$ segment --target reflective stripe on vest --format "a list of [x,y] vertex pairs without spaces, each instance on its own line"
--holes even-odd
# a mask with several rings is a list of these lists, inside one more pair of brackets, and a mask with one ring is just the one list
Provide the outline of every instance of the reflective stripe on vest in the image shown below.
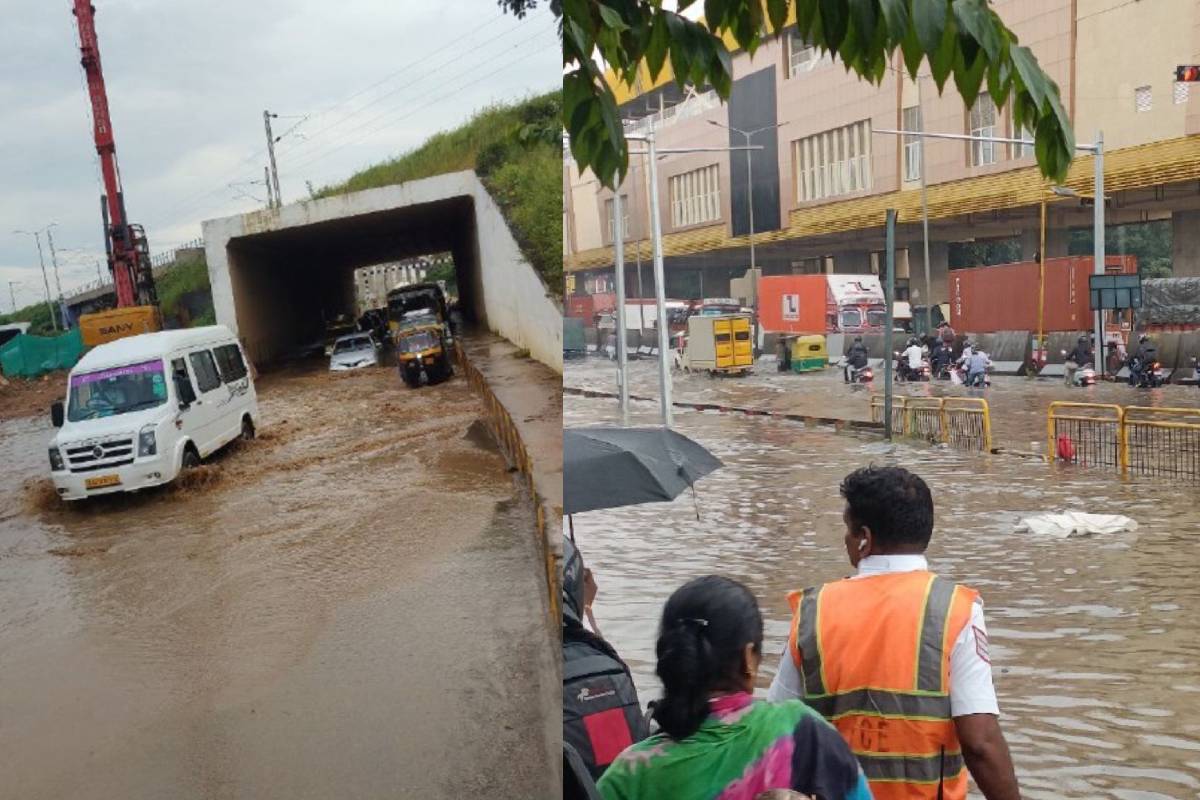
[[807,589],[792,601],[797,615],[794,634],[806,703],[834,723],[858,757],[876,797],[943,797],[950,800],[966,797],[966,773],[952,718],[948,684],[950,651],[969,618],[976,593],[923,571],[868,576]]

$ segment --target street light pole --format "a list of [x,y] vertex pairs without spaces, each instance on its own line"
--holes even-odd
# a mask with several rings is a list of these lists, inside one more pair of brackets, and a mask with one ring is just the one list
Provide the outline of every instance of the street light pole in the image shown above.
[[9,280],[8,284],[10,291],[10,301],[12,305],[12,312],[15,314],[17,310],[15,299],[15,292],[13,287],[19,282]]
[[654,128],[652,124],[645,138],[648,150],[650,190],[651,196],[649,200],[652,243],[653,275],[654,279],[657,311],[659,358],[660,397],[662,424],[669,428],[673,421],[672,413],[671,386],[668,360],[668,347],[669,341],[665,303],[665,284],[661,235],[661,227],[658,196],[657,158]]
[[618,370],[619,406],[623,421],[627,420],[629,409],[629,400],[627,356],[626,303],[625,278],[623,210],[621,200],[621,186],[618,184],[614,193],[613,204],[613,241],[615,257],[615,286],[617,298],[616,313],[617,336],[616,341],[616,351]]
[[[1103,160],[1103,132],[1098,130],[1094,147],[1094,257],[1093,274],[1100,275],[1105,274],[1105,210]],[[1105,345],[1103,327],[1103,311],[1096,309],[1094,313],[1095,337],[1094,357],[1096,374],[1104,376],[1104,361],[1102,354]]]
[[[933,335],[932,316],[932,305],[934,301],[932,294],[929,243],[929,223],[927,193],[925,137],[919,137],[920,175],[921,189],[923,236],[923,253],[926,321],[926,335]],[[924,126],[921,90],[921,76],[918,76],[917,85],[918,113],[922,130]]]

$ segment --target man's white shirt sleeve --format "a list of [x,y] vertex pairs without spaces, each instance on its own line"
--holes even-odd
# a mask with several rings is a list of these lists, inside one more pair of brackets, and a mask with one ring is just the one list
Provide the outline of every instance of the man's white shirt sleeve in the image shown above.
[[998,715],[999,711],[993,681],[982,604],[976,601],[972,606],[970,620],[956,640],[951,654],[950,673],[950,683],[951,713],[953,717],[982,713]]
[[[972,605],[970,620],[955,642],[951,655],[950,672],[951,715],[956,717],[970,714],[985,713],[998,715],[999,711],[992,676],[982,604],[977,602]],[[804,697],[802,678],[792,659],[790,651],[785,647],[778,668],[767,695],[769,701],[775,702]]]

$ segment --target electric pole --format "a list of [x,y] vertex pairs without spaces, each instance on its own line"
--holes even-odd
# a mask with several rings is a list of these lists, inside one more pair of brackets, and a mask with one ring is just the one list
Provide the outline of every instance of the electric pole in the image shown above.
[[281,196],[278,178],[278,173],[275,156],[274,147],[275,140],[271,128],[271,118],[276,115],[271,114],[268,110],[264,110],[263,114],[266,134],[271,176],[271,182],[268,186],[273,186],[274,190],[274,200],[276,209],[281,207]]
[[270,176],[270,168],[264,165],[264,182],[267,192],[267,196],[268,208],[275,208],[275,203]]
[[53,307],[46,269],[45,267],[43,253],[40,242],[40,231],[31,232],[18,230],[13,233],[19,234],[34,235],[39,257],[39,262],[42,271],[46,295],[46,301],[53,330],[57,333],[58,329],[57,318]]
[[98,286],[103,286],[105,281],[101,266],[101,262],[97,259],[96,265],[98,276]]

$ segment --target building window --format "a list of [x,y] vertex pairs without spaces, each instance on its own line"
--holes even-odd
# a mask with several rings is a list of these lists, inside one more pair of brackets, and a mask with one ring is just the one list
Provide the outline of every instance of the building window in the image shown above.
[[671,177],[669,183],[673,227],[681,227],[719,220],[721,211],[718,165],[711,165],[706,167]]
[[[613,243],[616,239],[614,228],[614,200],[610,198],[605,201],[605,217],[609,241]],[[622,229],[624,233],[624,239],[629,239],[629,208],[627,195],[621,194],[622,218]]]
[[1139,113],[1144,112],[1149,112],[1152,108],[1152,88],[1148,85],[1136,88],[1134,93],[1135,105],[1135,111]]
[[801,201],[809,201],[871,189],[870,141],[871,131],[869,120],[856,123],[793,141],[793,160],[796,177],[796,198]]
[[[1009,124],[1010,138],[1026,140],[1030,142],[1034,141],[1035,137],[1033,129],[1026,126],[1017,127],[1011,110],[1010,108],[1009,119]],[[1034,144],[1012,144],[1010,147],[1010,156],[1013,160],[1028,157],[1034,156]]]
[[808,44],[798,35],[797,30],[793,28],[789,32],[786,41],[787,62],[788,70],[787,74],[789,78],[811,70],[816,64],[818,56],[815,48]]
[[[971,136],[992,137],[996,136],[996,108],[994,102],[988,94],[980,94],[969,113],[969,132]],[[970,158],[969,162],[971,166],[978,166],[996,163],[995,142],[987,141],[970,141]]]
[[1174,103],[1177,105],[1187,103],[1189,98],[1189,88],[1190,84],[1187,82],[1176,82],[1174,85],[1173,95]]
[[[905,136],[903,145],[904,157],[904,181],[918,181],[921,176],[921,144],[920,137],[914,136]],[[920,106],[912,106],[902,109],[902,129],[906,131],[923,131]]]

